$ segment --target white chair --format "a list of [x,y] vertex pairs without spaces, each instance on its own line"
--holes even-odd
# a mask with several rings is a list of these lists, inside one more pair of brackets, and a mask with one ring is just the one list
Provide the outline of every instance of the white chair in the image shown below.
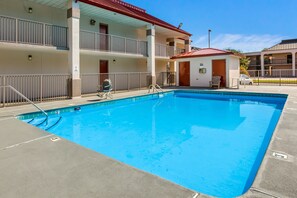
[[220,88],[221,80],[221,76],[213,76],[211,81],[209,83],[211,88],[215,86],[219,89]]

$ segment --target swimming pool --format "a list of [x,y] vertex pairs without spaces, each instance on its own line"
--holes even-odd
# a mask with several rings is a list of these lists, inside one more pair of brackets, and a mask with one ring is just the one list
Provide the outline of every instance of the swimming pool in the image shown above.
[[[233,197],[238,196],[246,192],[253,182],[281,113],[286,100],[286,95],[245,94],[241,93],[189,91],[175,91],[160,95],[156,94],[87,105],[76,109],[73,107],[49,111],[50,117],[49,124],[54,123],[62,116],[61,121],[53,127],[48,129],[49,132],[127,164],[158,176],[190,189],[209,195],[223,197]],[[24,121],[35,125],[45,118],[36,118],[31,120],[39,114],[26,114],[18,117]],[[39,128],[46,128],[43,124]]]

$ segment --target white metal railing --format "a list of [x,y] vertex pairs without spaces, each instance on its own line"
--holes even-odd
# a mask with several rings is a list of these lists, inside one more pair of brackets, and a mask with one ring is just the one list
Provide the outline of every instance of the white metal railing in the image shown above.
[[169,52],[170,48],[169,50],[170,47],[168,45],[156,43],[155,46],[155,54],[156,56],[165,57],[169,57],[170,55],[170,50]]
[[182,48],[176,48],[175,55],[181,54],[186,52],[186,50]]
[[113,91],[127,91],[135,89],[140,89],[147,88],[149,84],[148,83],[147,78],[150,74],[146,72],[121,72],[119,73],[86,73],[81,75],[82,87],[82,94],[87,94],[96,93],[98,89],[98,86],[102,84],[102,83],[105,79],[109,79],[112,81],[113,87]]
[[104,51],[121,53],[134,54],[140,54],[146,56],[147,56],[147,41],[143,41],[135,39],[119,36],[107,34],[104,34],[96,32],[81,30],[80,33],[80,45],[81,49],[91,50],[98,51]]
[[[28,98],[31,102],[40,102],[54,100],[61,100],[70,98],[69,93],[71,82],[71,74],[18,74],[16,75],[0,75],[0,107],[4,107],[8,106],[29,103],[24,98],[14,92],[10,89],[7,89],[7,86],[12,86]],[[122,72],[120,73],[111,73],[103,74],[97,73],[81,74],[82,88],[82,94],[91,94],[96,93],[99,87],[102,83],[104,79],[109,79],[113,82],[113,91],[127,91],[141,89],[147,89],[151,82],[150,83],[151,77],[149,72]],[[156,73],[156,80],[159,85],[163,87],[166,86],[176,86],[176,73],[172,72],[162,72],[160,73]]]
[[5,16],[0,16],[0,42],[7,42],[27,44],[40,45],[48,46],[52,46],[60,48],[68,48],[68,40],[67,36],[68,32],[68,28],[60,26],[28,20]]
[[[118,73],[95,73],[83,74],[81,75],[82,87],[82,94],[91,94],[96,93],[100,84],[102,84],[103,80],[108,79],[112,80],[113,88],[113,92],[120,91],[128,91],[138,89],[138,90],[143,89],[147,89],[150,84],[150,73],[146,72],[122,72]],[[160,73],[156,73],[156,80],[158,85],[165,86],[172,86],[176,85],[176,76],[174,72],[162,72]]]
[[[25,74],[21,75],[0,75],[0,86],[12,86],[26,96],[30,100],[34,102],[39,102],[51,100],[65,99],[69,98],[69,80],[71,76],[68,74]],[[18,104],[27,103],[28,101],[16,94],[9,89],[2,88],[0,91],[0,106],[5,107],[3,106],[8,106]]]
[[292,59],[282,58],[277,58],[279,59],[272,58],[274,59],[266,59],[264,60],[264,64],[276,64],[274,65],[280,64],[278,65],[287,64],[292,64]]
[[170,45],[156,43],[155,46],[155,55],[161,57],[172,57],[172,56],[180,54],[185,52],[185,49],[179,48],[175,48],[172,46],[168,46]]
[[[297,70],[287,69],[268,69],[270,70],[265,70],[264,69],[263,74],[261,70],[248,70],[248,72],[250,77],[253,81],[253,85],[292,85],[297,86]],[[247,83],[241,82],[241,84],[245,84]]]

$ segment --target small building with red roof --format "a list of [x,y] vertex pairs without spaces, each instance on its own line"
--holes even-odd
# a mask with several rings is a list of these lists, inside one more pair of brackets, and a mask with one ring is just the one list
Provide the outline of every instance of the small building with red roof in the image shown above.
[[171,58],[176,61],[177,81],[178,86],[204,87],[209,87],[212,80],[214,76],[219,76],[221,80],[220,87],[224,87],[228,88],[237,87],[238,83],[238,79],[240,74],[240,60],[239,62],[240,57],[233,53],[229,51],[212,48],[205,48],[203,49],[195,50],[185,53],[176,55]]

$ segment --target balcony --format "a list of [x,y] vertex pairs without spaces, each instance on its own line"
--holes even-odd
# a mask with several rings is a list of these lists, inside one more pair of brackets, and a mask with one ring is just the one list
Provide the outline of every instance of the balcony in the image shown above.
[[185,49],[177,48],[176,47],[175,51],[173,46],[169,46],[164,44],[160,44],[156,43],[155,46],[155,55],[159,57],[171,57],[178,54],[185,53]]
[[0,16],[0,42],[27,44],[45,46],[49,46],[56,47],[62,49],[68,49],[68,42],[67,34],[68,28],[66,27],[58,26],[39,22],[22,19],[14,18],[12,17]]
[[[68,28],[66,27],[28,20],[5,16],[0,16],[0,42],[46,46],[55,47],[59,49],[68,49]],[[82,30],[80,32],[80,48],[86,50],[120,53],[129,54],[142,55],[146,57],[148,56],[148,46],[147,41],[145,41],[129,38],[107,34],[104,34]],[[163,44],[155,43],[155,52],[157,57],[161,57],[168,58],[178,54],[184,53],[185,49],[178,48],[174,49],[174,47]]]
[[250,61],[250,62],[249,66],[260,66],[261,65],[261,61],[259,60],[254,60]]
[[265,59],[264,62],[265,65],[288,65],[292,64],[292,59]]
[[108,34],[104,34],[82,30],[80,32],[80,48],[86,50],[100,51],[107,52],[123,53],[128,54],[133,54],[147,56],[147,43],[146,41],[142,41],[135,39],[118,36]]

